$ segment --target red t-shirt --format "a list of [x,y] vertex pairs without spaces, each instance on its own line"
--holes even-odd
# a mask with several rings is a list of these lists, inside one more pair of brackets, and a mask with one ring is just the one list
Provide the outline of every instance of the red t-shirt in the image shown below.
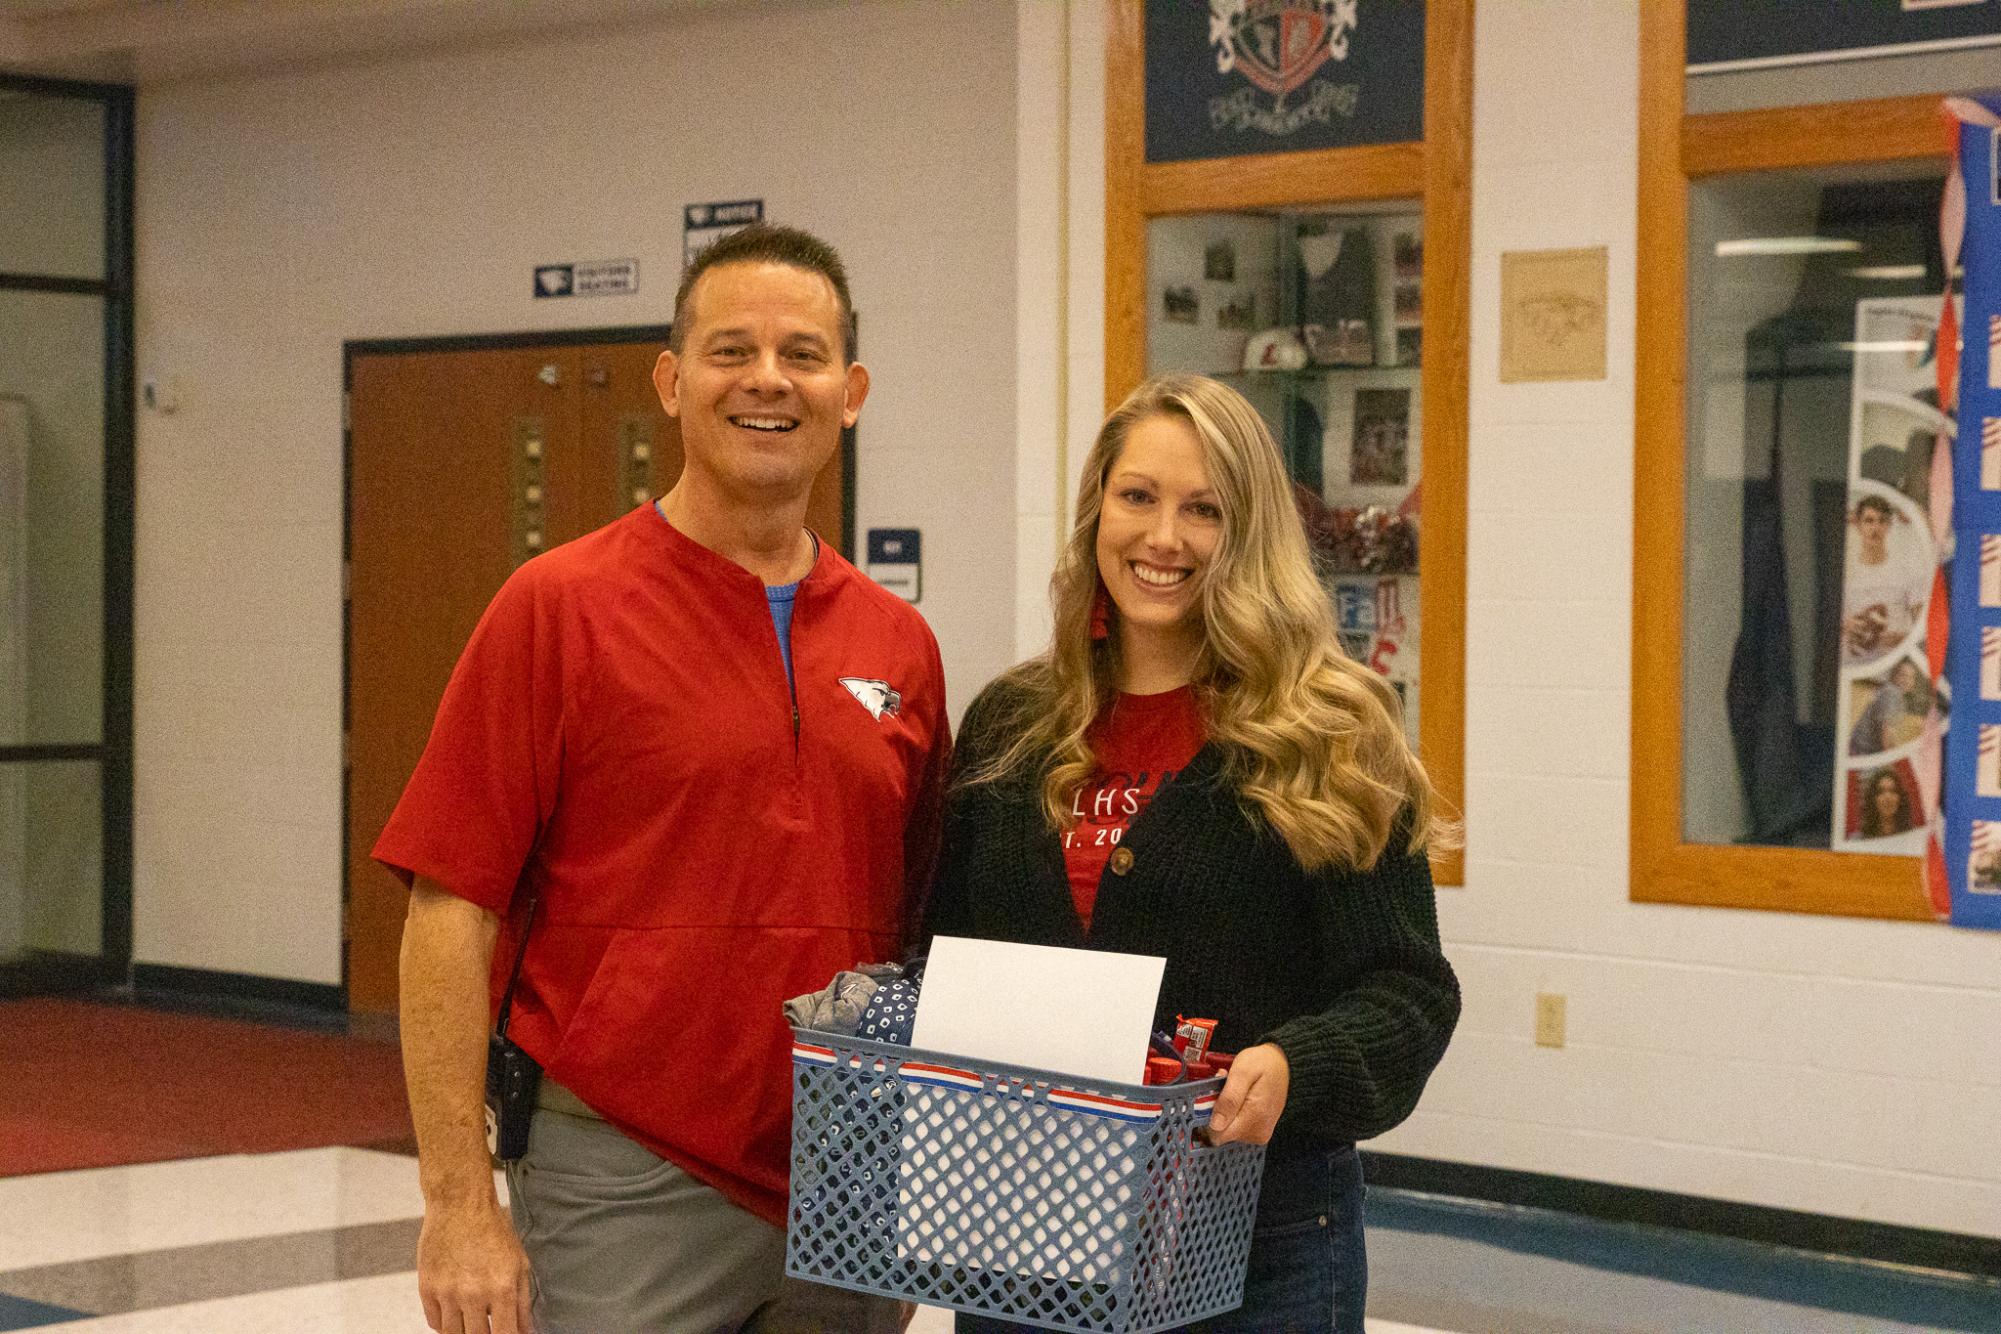
[[1106,867],[1120,841],[1162,785],[1188,764],[1205,742],[1206,730],[1191,687],[1151,695],[1119,694],[1088,736],[1099,767],[1072,802],[1079,823],[1064,835],[1064,858],[1078,917],[1088,935],[1098,889]]
[[837,970],[890,956],[933,861],[939,789],[949,747],[942,672],[934,638],[914,608],[865,579],[827,543],[797,590],[791,632],[797,711],[761,580],[676,531],[650,505],[520,567],[489,606],[453,674],[426,749],[373,855],[407,880],[418,874],[508,919],[494,956],[492,1001],[497,1005],[531,891],[540,900],[514,1001],[509,1033],[558,1081],[631,1137],[774,1223],[785,1219],[792,1072],[783,1000],[824,986]]

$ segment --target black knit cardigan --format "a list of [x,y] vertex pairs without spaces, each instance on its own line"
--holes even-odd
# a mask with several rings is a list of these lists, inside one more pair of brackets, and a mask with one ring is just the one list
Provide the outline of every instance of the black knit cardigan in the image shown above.
[[1060,839],[1041,811],[1039,775],[1018,774],[996,783],[965,786],[958,780],[992,756],[1005,739],[994,734],[1006,685],[986,689],[966,713],[956,751],[939,868],[923,924],[923,941],[940,934],[1161,956],[1167,961],[1155,1027],[1171,1032],[1176,1014],[1218,1019],[1214,1046],[1227,1052],[1270,1041],[1285,1051],[1290,1069],[1289,1099],[1271,1144],[1274,1152],[1343,1145],[1383,1133],[1407,1118],[1446,1047],[1461,1008],[1458,983],[1440,948],[1433,888],[1426,856],[1406,853],[1398,836],[1369,872],[1334,869],[1308,873],[1224,776],[1224,751],[1213,741],[1155,795],[1120,843],[1132,858],[1119,857],[1103,874],[1088,938],[1073,906]]

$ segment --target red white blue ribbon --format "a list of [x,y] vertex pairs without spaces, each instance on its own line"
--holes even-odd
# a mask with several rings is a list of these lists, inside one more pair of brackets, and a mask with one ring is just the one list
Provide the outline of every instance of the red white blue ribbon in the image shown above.
[[[1164,1102],[1135,1100],[1111,1095],[1050,1086],[1045,1088],[1018,1078],[996,1075],[991,1089],[986,1077],[974,1070],[926,1062],[906,1061],[899,1068],[899,1076],[905,1083],[971,1093],[988,1093],[1027,1102],[1042,1102],[1051,1108],[1128,1124],[1151,1124],[1160,1120],[1168,1104]],[[832,1048],[795,1040],[792,1051],[794,1064],[831,1068],[843,1063]],[[1191,1105],[1195,1122],[1206,1122],[1214,1109],[1217,1093],[1213,1090],[1195,1097]],[[850,1056],[846,1062],[851,1068],[861,1068],[861,1057]],[[872,1067],[879,1071],[885,1069],[885,1062],[877,1058]]]

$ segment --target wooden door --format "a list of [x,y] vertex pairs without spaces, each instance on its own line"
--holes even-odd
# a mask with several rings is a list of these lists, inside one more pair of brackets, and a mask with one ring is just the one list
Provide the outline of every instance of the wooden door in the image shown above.
[[368,856],[421,753],[444,685],[478,618],[521,560],[610,522],[671,482],[679,469],[678,435],[658,405],[649,374],[664,342],[356,354],[351,360],[347,801],[347,940],[349,1004],[356,1012],[394,1012],[406,891]]
[[[672,486],[683,463],[678,428],[661,410],[650,376],[664,340],[442,350],[353,350],[350,360],[350,441],[346,915],[349,1005],[355,1012],[388,1013],[396,1009],[398,956],[408,893],[368,855],[419,759],[450,672],[486,605],[520,560],[612,521]],[[806,522],[825,539],[843,547],[845,449],[815,481]]]

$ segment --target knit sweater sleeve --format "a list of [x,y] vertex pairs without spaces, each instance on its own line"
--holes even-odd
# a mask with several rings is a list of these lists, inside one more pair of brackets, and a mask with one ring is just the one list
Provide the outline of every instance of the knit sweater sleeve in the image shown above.
[[1457,980],[1440,947],[1434,892],[1426,854],[1405,852],[1399,837],[1367,873],[1331,872],[1319,877],[1325,891],[1319,906],[1322,943],[1346,980],[1325,1008],[1287,1021],[1259,1039],[1277,1044],[1287,1056],[1291,1082],[1281,1124],[1304,1119],[1320,1134],[1351,1142],[1382,1134],[1403,1121],[1414,1108],[1429,1076],[1444,1054],[1462,1005]]

